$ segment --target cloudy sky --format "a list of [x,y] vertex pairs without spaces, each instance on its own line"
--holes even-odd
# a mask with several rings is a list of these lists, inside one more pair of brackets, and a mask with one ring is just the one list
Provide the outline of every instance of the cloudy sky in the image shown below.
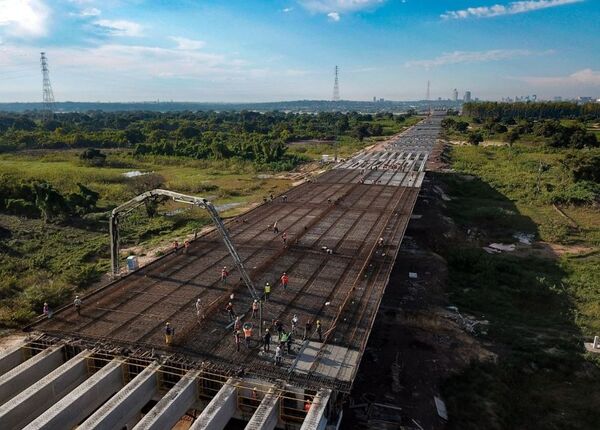
[[424,99],[427,80],[431,80],[431,97],[449,98],[454,87],[462,94],[467,88],[477,97],[490,99],[534,93],[541,97],[590,95],[600,98],[600,0],[534,0],[509,2],[502,0],[55,0],[0,0],[0,102],[41,100],[40,50],[47,53],[55,96],[58,101],[138,101],[157,100],[234,102],[332,98],[333,66],[340,66],[340,92],[343,99],[366,100],[375,96],[393,100]]

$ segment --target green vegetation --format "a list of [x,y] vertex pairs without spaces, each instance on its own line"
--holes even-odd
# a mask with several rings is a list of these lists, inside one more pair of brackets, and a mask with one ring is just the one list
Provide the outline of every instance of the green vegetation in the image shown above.
[[[440,251],[447,258],[449,274],[448,284],[450,301],[465,313],[490,323],[480,326],[478,338],[498,356],[496,361],[475,362],[446,381],[443,390],[450,416],[450,428],[471,429],[594,429],[598,427],[594,414],[600,404],[600,392],[592,388],[600,385],[600,357],[584,351],[583,342],[600,333],[600,214],[597,206],[598,186],[597,169],[584,164],[598,155],[597,150],[557,149],[529,142],[506,146],[457,146],[452,149],[452,165],[457,172],[437,175],[452,200],[447,203],[446,214],[455,221],[465,238]],[[545,241],[516,251],[489,255],[481,247],[493,242],[515,243],[517,234],[531,234],[535,239]],[[563,216],[552,204],[569,203],[561,208]]]

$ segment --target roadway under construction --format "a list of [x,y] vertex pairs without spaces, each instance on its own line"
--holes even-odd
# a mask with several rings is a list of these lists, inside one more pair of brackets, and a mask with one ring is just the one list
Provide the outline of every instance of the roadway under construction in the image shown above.
[[[284,354],[280,367],[274,364],[274,344],[268,353],[261,348],[256,320],[251,318],[253,297],[236,270],[230,255],[216,229],[192,240],[187,251],[171,252],[148,265],[82,297],[84,305],[80,316],[71,305],[57,310],[51,319],[41,318],[29,327],[31,338],[28,343],[0,357],[0,428],[65,428],[79,424],[83,428],[169,428],[186,416],[193,428],[225,428],[232,418],[248,422],[246,428],[321,428],[339,423],[344,396],[350,392],[376,315],[424,177],[427,158],[436,143],[443,116],[434,114],[397,137],[363,152],[278,197],[226,223],[227,230],[258,292],[267,281],[272,285],[271,295],[261,311],[266,328],[279,319],[288,331],[293,314],[299,317],[298,335],[294,338],[292,354]],[[236,350],[231,322],[225,309],[233,293],[234,312],[256,325],[250,345]],[[164,326],[167,321],[176,329],[172,345],[165,345]],[[35,400],[36,394],[52,386],[51,404]],[[305,322],[312,321],[314,330],[308,340],[301,341]],[[278,280],[284,271],[289,275],[289,286],[284,290]],[[226,283],[220,279],[223,265],[232,269]],[[322,339],[314,332],[317,319],[322,322]],[[200,298],[203,316],[197,319],[195,303]],[[59,383],[66,373],[72,375],[67,382]],[[280,234],[272,232],[276,221]]]

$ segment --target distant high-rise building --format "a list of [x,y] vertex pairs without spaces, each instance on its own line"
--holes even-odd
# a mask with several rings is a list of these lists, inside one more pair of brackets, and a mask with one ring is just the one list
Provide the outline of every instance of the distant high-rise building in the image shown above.
[[560,101],[562,101],[562,97],[560,96],[556,96],[552,98],[554,99],[553,100],[557,102]]
[[464,102],[470,102],[471,100],[471,92],[469,91],[465,91],[464,98]]
[[531,100],[535,102],[536,100],[537,102],[537,96],[538,95],[534,94],[531,96]]
[[375,96],[373,96],[373,102],[376,103],[377,101],[377,97]]
[[458,90],[455,88],[453,91],[453,95],[452,100],[454,101],[458,101]]
[[379,101],[380,102],[382,103],[386,100],[384,98],[380,98]]

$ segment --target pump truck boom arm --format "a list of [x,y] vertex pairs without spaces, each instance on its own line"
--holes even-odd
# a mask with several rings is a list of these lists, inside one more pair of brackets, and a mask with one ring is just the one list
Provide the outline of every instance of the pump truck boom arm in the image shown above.
[[147,200],[155,197],[162,196],[170,198],[174,201],[193,205],[206,210],[220,235],[237,268],[253,299],[259,299],[258,294],[253,284],[251,279],[244,268],[243,263],[217,210],[212,203],[205,198],[187,195],[167,190],[159,189],[155,189],[143,193],[117,207],[111,212],[110,221],[111,251],[111,259],[113,274],[118,276],[119,272],[119,217],[128,213],[141,205]]

